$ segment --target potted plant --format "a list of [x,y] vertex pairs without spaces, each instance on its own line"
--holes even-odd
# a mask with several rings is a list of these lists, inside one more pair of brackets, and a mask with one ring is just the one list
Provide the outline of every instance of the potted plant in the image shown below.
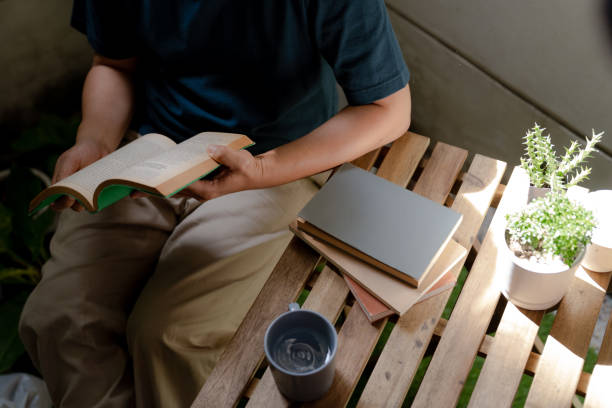
[[595,145],[600,142],[603,132],[598,134],[593,133],[592,138],[587,140],[585,147],[581,150],[578,142],[573,141],[562,157],[558,158],[551,141],[550,136],[542,134],[546,129],[535,123],[534,127],[528,130],[524,136],[525,154],[520,160],[521,166],[528,174],[530,181],[530,188],[528,202],[537,197],[542,197],[551,190],[565,190],[587,179],[591,172],[590,168],[581,166],[595,149]]
[[543,136],[543,129],[537,125],[525,135],[526,156],[521,159],[521,165],[528,175],[533,188],[547,188],[544,194],[540,191],[519,211],[506,215],[507,222],[501,237],[501,249],[504,253],[503,264],[500,268],[502,294],[518,306],[534,310],[547,309],[561,300],[571,283],[576,269],[584,256],[586,246],[590,242],[595,223],[594,215],[579,203],[570,199],[567,194],[567,189],[588,178],[591,169],[581,165],[591,154],[595,146],[601,139],[602,133],[593,135],[584,148],[580,148],[577,142],[573,142],[562,157],[557,156],[549,136]]

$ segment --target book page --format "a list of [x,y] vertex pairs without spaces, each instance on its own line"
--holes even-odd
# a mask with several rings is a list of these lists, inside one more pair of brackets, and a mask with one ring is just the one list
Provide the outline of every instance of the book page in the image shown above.
[[206,150],[209,145],[228,145],[233,141],[241,138],[244,135],[225,133],[205,132],[194,136],[184,141],[172,148],[147,160],[137,163],[123,171],[123,172],[116,177],[152,186],[156,186],[186,171],[210,158]]
[[80,192],[91,202],[93,202],[93,197],[97,186],[106,179],[112,178],[127,168],[138,162],[143,161],[175,146],[175,142],[165,136],[157,134],[147,134],[121,147],[115,151],[99,160],[82,169],[76,173],[54,184],[54,186],[64,186],[72,188]]

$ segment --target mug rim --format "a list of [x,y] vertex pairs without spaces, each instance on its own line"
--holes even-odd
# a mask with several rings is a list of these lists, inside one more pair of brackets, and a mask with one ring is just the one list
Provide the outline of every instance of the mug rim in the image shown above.
[[[299,309],[285,312],[278,316],[271,322],[266,330],[264,338],[264,350],[269,364],[282,373],[292,376],[300,376],[298,377],[308,376],[319,372],[328,367],[334,359],[338,348],[338,336],[332,323],[321,314],[315,311],[307,309],[303,309]],[[276,363],[269,352],[268,341],[270,330],[276,323],[279,320],[285,316],[292,313],[299,313],[299,312],[312,314],[323,320],[331,330],[333,334],[333,346],[331,356],[328,361],[319,367],[313,370],[305,372],[295,372],[287,370]]]

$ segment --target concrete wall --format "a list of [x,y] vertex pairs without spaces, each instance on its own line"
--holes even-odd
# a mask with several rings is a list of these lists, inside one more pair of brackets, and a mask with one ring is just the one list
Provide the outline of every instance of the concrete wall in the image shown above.
[[69,22],[72,4],[71,0],[42,1],[38,0],[0,0],[0,42],[2,51],[0,55],[0,66],[2,70],[0,77],[0,125],[28,123],[36,119],[40,111],[49,112],[60,112],[78,107],[80,90],[84,76],[91,62],[91,50],[85,38],[69,26]]
[[548,128],[556,145],[561,147],[592,133],[591,129],[606,131],[601,152],[589,162],[594,171],[589,187],[612,188],[612,161],[606,152],[612,151],[612,116],[609,112],[612,101],[612,45],[608,39],[599,1],[576,2],[571,0],[543,1],[464,0],[460,1],[438,0],[387,0],[389,12],[408,65],[412,73],[411,86],[413,93],[413,128],[437,140],[443,140],[516,164],[522,152],[521,138],[534,121]]

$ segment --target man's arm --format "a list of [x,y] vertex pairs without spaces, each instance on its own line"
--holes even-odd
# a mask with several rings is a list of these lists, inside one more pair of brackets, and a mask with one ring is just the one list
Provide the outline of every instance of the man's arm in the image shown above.
[[272,150],[258,157],[262,166],[262,176],[260,180],[262,187],[281,184],[318,173],[354,159],[394,140],[406,132],[410,124],[411,101],[409,87],[408,86],[387,97],[367,105],[357,106],[348,106],[328,121],[307,135],[288,144]]
[[[77,133],[75,145],[61,155],[56,164],[53,177],[53,183],[57,182],[110,153],[117,148],[128,127],[132,117],[134,102],[134,94],[132,76],[136,68],[136,59],[115,60],[106,58],[96,54],[93,59],[93,63],[84,83],[82,98],[82,120]],[[78,211],[84,210],[82,206],[72,198],[68,196],[64,196],[52,204],[52,208],[60,210],[70,207]]]
[[208,151],[214,159],[227,166],[227,170],[214,180],[192,183],[187,194],[206,200],[237,191],[258,188],[263,188],[282,184],[323,171],[352,160],[401,136],[408,128],[410,124],[411,101],[409,86],[402,89],[384,98],[367,105],[347,107],[310,133],[296,140],[255,157],[246,151],[234,151],[222,146],[214,146]]

